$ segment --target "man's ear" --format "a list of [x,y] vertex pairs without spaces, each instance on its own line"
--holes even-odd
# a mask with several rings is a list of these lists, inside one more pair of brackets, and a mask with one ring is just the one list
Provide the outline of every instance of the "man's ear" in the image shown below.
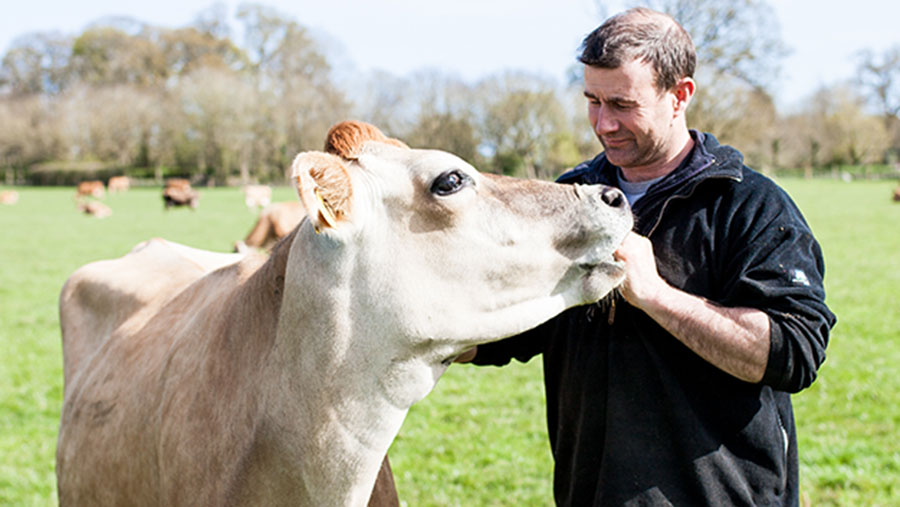
[[331,154],[319,152],[306,152],[298,155],[292,164],[292,178],[295,182],[299,197],[316,231],[337,227],[341,222],[349,219],[352,193],[351,182],[347,167],[341,158]]
[[673,102],[673,108],[676,114],[684,114],[696,90],[696,84],[692,78],[688,77],[684,77],[672,88]]

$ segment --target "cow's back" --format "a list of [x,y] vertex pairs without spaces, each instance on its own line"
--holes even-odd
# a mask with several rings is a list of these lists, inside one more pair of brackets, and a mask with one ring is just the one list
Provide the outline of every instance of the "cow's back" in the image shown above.
[[160,239],[152,239],[138,245],[128,254],[118,259],[99,261],[80,267],[66,282],[60,295],[60,323],[62,332],[65,382],[69,384],[87,358],[94,354],[116,329],[126,324],[133,329],[140,327],[168,301],[186,287],[213,269],[238,258],[232,257],[192,258],[182,247]]

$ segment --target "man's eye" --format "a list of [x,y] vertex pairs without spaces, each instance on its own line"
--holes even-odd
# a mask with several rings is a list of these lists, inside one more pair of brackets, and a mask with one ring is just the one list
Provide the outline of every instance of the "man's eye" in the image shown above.
[[454,169],[443,173],[435,179],[431,187],[431,193],[442,196],[453,194],[467,185],[471,180],[469,176],[462,172]]

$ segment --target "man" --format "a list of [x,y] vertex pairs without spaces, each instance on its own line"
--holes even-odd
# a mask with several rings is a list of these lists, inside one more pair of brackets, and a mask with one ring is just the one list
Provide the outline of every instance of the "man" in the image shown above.
[[625,190],[636,218],[635,230],[616,253],[626,265],[626,280],[617,295],[599,304],[576,308],[525,334],[476,348],[473,363],[498,365],[543,354],[548,427],[555,464],[554,493],[558,505],[798,505],[798,453],[790,394],[811,385],[824,358],[829,331],[836,319],[824,303],[822,254],[798,208],[774,182],[744,166],[741,154],[707,134],[688,129],[684,114],[694,94],[695,50],[688,34],[669,16],[639,7],[613,17],[584,39],[581,56],[589,119],[605,151],[560,177],[560,182],[615,185]]

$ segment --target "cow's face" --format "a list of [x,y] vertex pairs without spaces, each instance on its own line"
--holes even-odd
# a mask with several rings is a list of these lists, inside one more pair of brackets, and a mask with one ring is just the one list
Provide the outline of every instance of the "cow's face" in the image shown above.
[[440,362],[475,344],[497,340],[532,328],[569,307],[596,301],[622,281],[623,269],[611,256],[632,226],[632,214],[619,191],[600,186],[576,186],[482,174],[460,158],[446,152],[414,149],[377,142],[367,142],[356,149],[353,161],[319,153],[299,155],[294,165],[302,199],[310,211],[308,241],[321,244],[324,255],[310,254],[321,262],[337,262],[354,273],[348,278],[351,307],[370,328],[420,355],[424,346],[432,360]]

